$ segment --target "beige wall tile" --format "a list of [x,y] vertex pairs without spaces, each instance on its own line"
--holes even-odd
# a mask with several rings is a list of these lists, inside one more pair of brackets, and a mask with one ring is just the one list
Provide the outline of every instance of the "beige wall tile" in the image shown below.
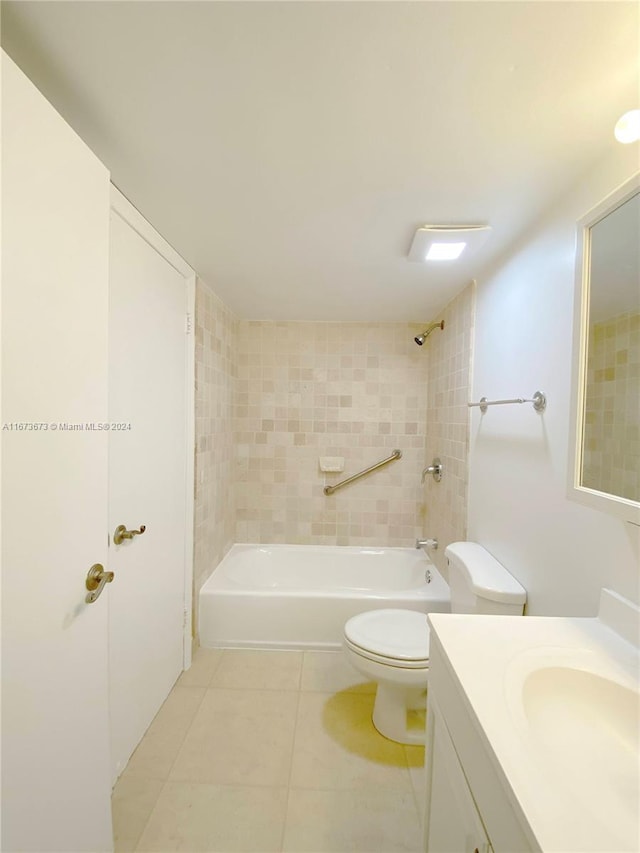
[[[240,322],[238,335],[239,365],[235,413],[238,477],[236,496],[238,542],[410,546],[422,527],[422,500],[419,477],[423,455],[426,420],[428,354],[412,342],[421,327],[402,323]],[[327,498],[322,488],[380,461],[398,447],[404,458]],[[342,456],[346,462],[344,474],[322,474],[317,463],[320,456]]]
[[[399,546],[411,546],[418,536],[433,536],[442,543],[434,561],[444,570],[444,548],[449,542],[466,537],[468,410],[475,285],[468,286],[442,313],[446,329],[433,332],[424,348],[417,347],[412,340],[425,326],[402,323],[355,323],[238,321],[204,282],[197,281],[196,328],[196,507],[194,595],[234,542]],[[322,487],[363,469],[387,456],[399,447],[404,457],[327,498]],[[439,485],[429,478],[423,488],[419,472],[438,454],[445,465],[445,476]],[[323,474],[318,467],[319,456],[344,456],[344,474]]]
[[429,345],[428,397],[424,467],[431,464],[434,457],[439,457],[443,465],[443,476],[439,484],[428,474],[423,489],[425,505],[423,533],[425,537],[438,539],[439,549],[429,555],[446,578],[445,547],[453,541],[465,540],[467,535],[468,454],[469,446],[469,410],[467,404],[470,400],[472,351],[475,309],[475,282],[471,284],[449,303],[437,320],[445,320],[445,327],[441,332],[433,333],[425,346]]
[[235,452],[233,429],[233,401],[238,360],[237,347],[238,321],[206,283],[198,279],[196,285],[196,375],[195,402],[196,412],[194,568],[194,633],[197,633],[197,595],[201,586],[235,540],[235,506],[234,502]]

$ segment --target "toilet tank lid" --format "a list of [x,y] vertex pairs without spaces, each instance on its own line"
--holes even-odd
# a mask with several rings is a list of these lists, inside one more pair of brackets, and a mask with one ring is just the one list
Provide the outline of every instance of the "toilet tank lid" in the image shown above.
[[450,562],[454,562],[464,573],[476,596],[502,603],[522,604],[526,603],[526,591],[514,577],[480,544],[473,542],[456,542],[450,544],[445,550],[445,555]]

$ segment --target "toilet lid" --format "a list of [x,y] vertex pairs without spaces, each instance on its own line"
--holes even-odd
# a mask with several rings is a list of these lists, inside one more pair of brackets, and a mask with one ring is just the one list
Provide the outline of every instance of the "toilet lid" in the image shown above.
[[427,666],[429,655],[429,630],[426,614],[411,610],[397,609],[381,609],[358,614],[347,621],[344,628],[345,637],[351,645],[384,657],[411,662],[421,661]]

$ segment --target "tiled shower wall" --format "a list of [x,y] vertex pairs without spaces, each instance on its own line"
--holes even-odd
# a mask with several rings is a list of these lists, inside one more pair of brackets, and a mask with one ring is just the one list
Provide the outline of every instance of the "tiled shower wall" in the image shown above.
[[443,465],[443,476],[439,484],[428,474],[424,488],[425,508],[424,531],[425,537],[438,539],[439,548],[430,555],[442,573],[447,577],[444,548],[452,542],[466,539],[467,529],[466,519],[468,483],[469,415],[468,405],[471,383],[471,363],[475,306],[475,283],[473,282],[448,304],[446,308],[435,320],[445,320],[445,329],[433,331],[424,347],[429,346],[429,365],[427,387],[427,412],[424,466],[431,464],[433,457],[439,457]]
[[[236,542],[410,546],[422,529],[422,491],[419,478],[423,463],[426,422],[428,347],[419,348],[412,339],[423,329],[404,323],[357,323],[240,321],[238,341],[239,362],[235,412],[236,448]],[[323,487],[369,466],[388,456],[396,448],[402,449],[402,458],[328,497],[323,494]],[[317,463],[320,456],[344,456],[345,469],[343,474],[322,474]]]
[[198,278],[196,286],[196,317],[195,324],[196,342],[195,375],[196,421],[195,487],[195,536],[194,591],[196,595],[205,580],[235,540],[234,467],[233,404],[237,368],[237,341],[238,321],[207,285]]
[[[233,542],[411,546],[417,536],[437,537],[441,546],[432,558],[444,570],[444,548],[449,542],[466,537],[468,408],[474,303],[473,284],[450,303],[438,319],[445,319],[445,330],[435,330],[421,349],[412,340],[425,326],[401,323],[358,323],[238,321],[206,284],[198,279],[196,311],[196,447],[194,592],[198,590]],[[403,457],[327,498],[323,493],[324,484],[335,482],[388,456],[396,448],[402,449]],[[318,465],[319,456],[344,456],[346,470],[341,474],[321,474]],[[438,454],[446,471],[439,485],[430,476],[422,487],[420,471]]]

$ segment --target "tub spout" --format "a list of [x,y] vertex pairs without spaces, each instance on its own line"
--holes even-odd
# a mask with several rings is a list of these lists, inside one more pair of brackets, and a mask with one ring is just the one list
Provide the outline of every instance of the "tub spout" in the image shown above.
[[426,551],[433,550],[437,550],[438,546],[437,540],[432,538],[427,539],[416,539],[416,543],[415,545],[416,549],[422,549]]

